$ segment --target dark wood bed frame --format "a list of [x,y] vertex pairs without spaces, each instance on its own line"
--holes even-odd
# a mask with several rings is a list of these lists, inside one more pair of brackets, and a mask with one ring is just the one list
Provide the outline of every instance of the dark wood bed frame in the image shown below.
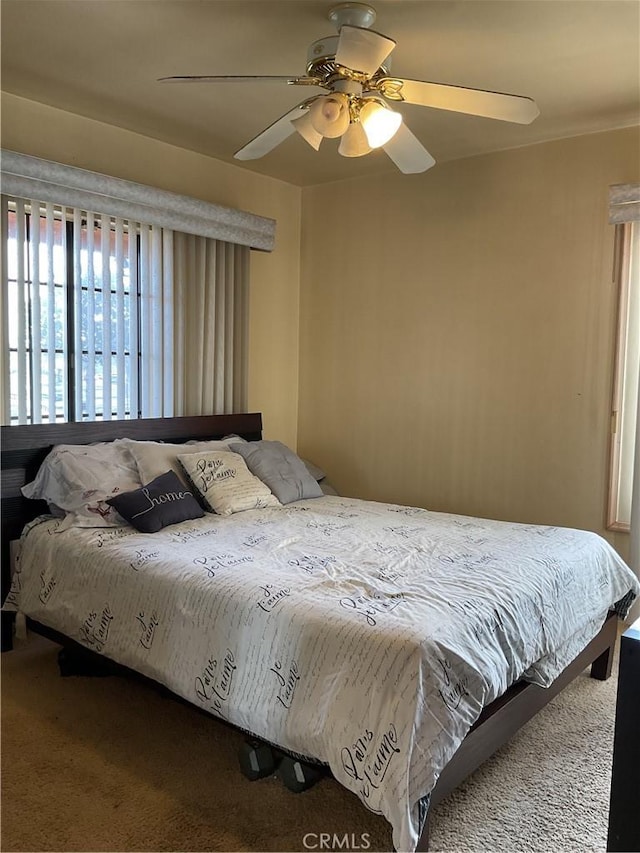
[[[10,584],[10,541],[18,538],[25,523],[48,510],[44,502],[24,499],[20,491],[21,487],[32,480],[46,455],[54,444],[85,444],[125,437],[137,439],[181,442],[191,439],[212,439],[235,433],[251,441],[262,438],[262,421],[260,413],[185,417],[180,418],[8,426],[1,427],[1,528],[2,602],[6,597]],[[517,683],[486,708],[440,776],[432,795],[429,811],[476,769],[581,672],[591,665],[591,676],[602,681],[610,676],[617,634],[617,618],[610,612],[600,632],[547,689],[521,681]],[[2,613],[3,651],[12,647],[13,613]],[[29,619],[29,628],[73,647],[78,644]],[[426,852],[429,842],[429,822],[428,816],[417,849]]]

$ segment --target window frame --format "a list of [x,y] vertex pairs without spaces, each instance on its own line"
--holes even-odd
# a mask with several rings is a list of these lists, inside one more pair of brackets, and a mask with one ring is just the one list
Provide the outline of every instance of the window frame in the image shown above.
[[[76,297],[78,292],[88,291],[88,287],[81,282],[76,283],[75,245],[74,222],[65,212],[66,205],[55,205],[61,208],[60,221],[64,232],[65,266],[65,281],[54,282],[53,287],[61,290],[65,307],[64,320],[63,347],[53,349],[64,358],[66,380],[62,389],[66,399],[64,412],[51,421],[48,413],[41,412],[38,421],[34,420],[35,403],[31,379],[34,344],[33,319],[31,315],[31,299],[28,300],[28,340],[26,344],[26,355],[28,363],[27,416],[25,423],[68,423],[87,420],[89,416],[84,411],[76,412],[76,382],[82,382],[82,375],[76,377],[76,327],[83,319],[77,315]],[[135,230],[129,233],[129,239],[135,240],[136,290],[126,295],[137,303],[136,315],[138,330],[136,337],[138,344],[134,352],[125,348],[125,355],[132,359],[132,369],[136,370],[138,394],[133,406],[123,414],[126,419],[139,419],[141,415],[140,379],[142,370],[142,355],[140,345],[141,299],[140,276],[140,236]],[[43,218],[40,211],[36,214],[30,209],[23,210],[25,243],[29,246],[32,239],[32,219],[35,214]],[[42,287],[43,282],[34,283],[32,271],[29,266],[25,271],[25,285],[29,291],[34,286]],[[10,401],[7,413],[7,424],[12,425],[20,423],[19,414],[14,416]],[[94,419],[111,420],[118,415],[112,410],[106,418],[104,411],[95,411]],[[101,216],[99,221],[94,221],[93,226],[98,233],[104,227],[105,219],[110,222],[111,217]],[[10,366],[12,353],[17,352],[7,337],[7,353]],[[104,281],[94,287],[94,293],[103,293]],[[6,274],[7,287],[16,282]],[[110,281],[110,295],[115,296],[117,292]],[[18,215],[16,210],[8,209],[7,216]],[[82,226],[88,227],[88,220],[82,219]],[[81,349],[80,355],[88,355],[88,351]],[[94,355],[103,355],[102,351],[95,350]],[[48,353],[48,349],[40,349],[41,354]],[[115,357],[118,353],[112,349],[111,356]],[[8,249],[5,245],[4,252],[8,258]],[[11,381],[9,381],[9,395],[11,392]]]
[[[622,420],[624,412],[624,399],[626,378],[632,369],[637,369],[637,365],[628,363],[629,323],[632,288],[634,284],[632,280],[632,262],[634,229],[640,229],[640,222],[627,221],[616,224],[615,229],[613,280],[617,293],[617,314],[615,330],[615,347],[611,413],[608,486],[606,516],[605,524],[607,529],[614,532],[630,532],[630,522],[620,517],[620,495],[623,475],[622,460]],[[640,266],[640,256],[636,260],[636,266]],[[640,429],[640,422],[636,422],[635,429]],[[633,472],[629,471],[630,480]],[[635,298],[640,298],[640,293]]]

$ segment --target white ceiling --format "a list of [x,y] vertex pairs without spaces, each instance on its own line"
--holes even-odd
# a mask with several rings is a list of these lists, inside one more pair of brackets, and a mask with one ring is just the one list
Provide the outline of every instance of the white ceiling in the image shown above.
[[[183,74],[302,75],[305,70],[307,48],[312,41],[336,32],[326,16],[332,0],[15,0],[1,0],[2,88],[8,92],[140,133],[302,186],[395,169],[382,151],[353,160],[338,156],[336,140],[325,140],[317,153],[296,134],[263,159],[239,165],[232,153],[313,91],[283,84],[159,84],[157,77]],[[408,125],[438,162],[527,144],[640,123],[640,2],[631,0],[372,0],[378,16],[373,28],[397,40],[392,67],[393,75],[530,96],[536,100],[542,113],[529,127],[410,105],[400,107]]]

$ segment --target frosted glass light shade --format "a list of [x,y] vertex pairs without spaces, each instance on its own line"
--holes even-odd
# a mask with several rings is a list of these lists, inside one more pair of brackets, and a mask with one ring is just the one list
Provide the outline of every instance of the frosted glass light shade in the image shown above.
[[292,123],[295,129],[305,140],[305,141],[317,151],[323,138],[321,134],[317,132],[313,126],[309,113],[306,112],[298,118],[294,119]]
[[386,144],[396,133],[402,121],[402,115],[383,106],[375,100],[368,100],[361,109],[359,116],[369,144],[371,148],[378,148]]
[[350,119],[349,113],[348,98],[339,92],[317,98],[309,108],[309,115],[312,126],[322,137],[331,138],[342,136],[348,128]]
[[341,139],[340,144],[338,149],[338,153],[346,157],[356,157],[366,155],[372,150],[368,142],[366,134],[361,123],[359,121],[351,123]]

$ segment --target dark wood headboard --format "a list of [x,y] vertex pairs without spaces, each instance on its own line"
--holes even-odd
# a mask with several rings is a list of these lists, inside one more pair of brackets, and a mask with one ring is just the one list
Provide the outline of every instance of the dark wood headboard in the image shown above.
[[25,499],[20,492],[22,486],[33,480],[41,463],[55,444],[87,444],[124,438],[182,443],[191,439],[217,439],[233,433],[248,440],[260,440],[262,436],[262,418],[260,413],[237,414],[115,421],[2,426],[0,455],[1,463],[1,530],[2,534],[1,557],[2,602],[6,598],[10,583],[9,542],[17,537],[26,523],[47,510],[45,502]]

